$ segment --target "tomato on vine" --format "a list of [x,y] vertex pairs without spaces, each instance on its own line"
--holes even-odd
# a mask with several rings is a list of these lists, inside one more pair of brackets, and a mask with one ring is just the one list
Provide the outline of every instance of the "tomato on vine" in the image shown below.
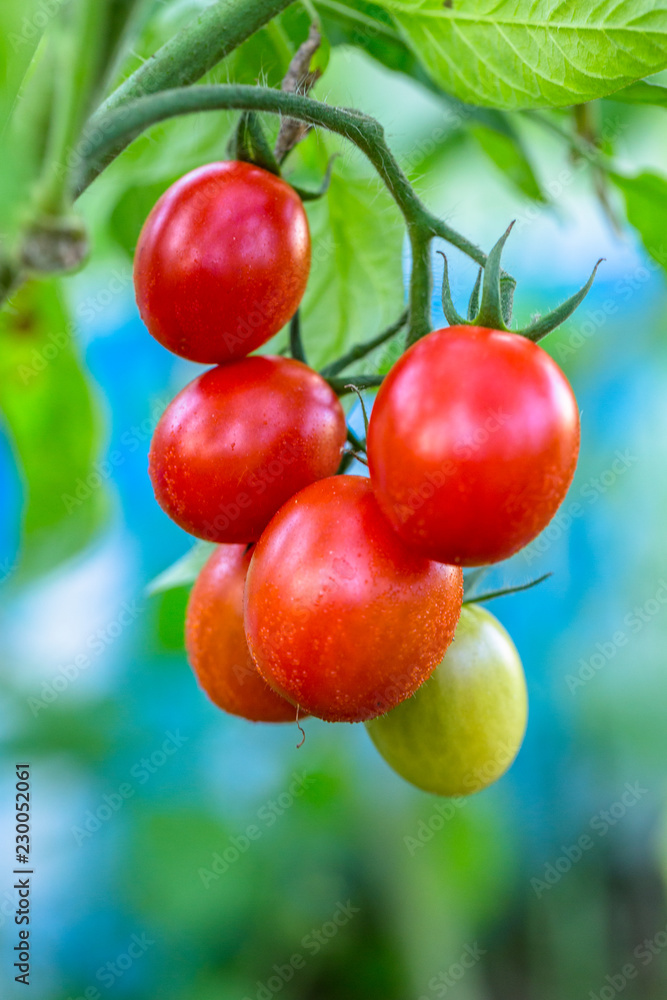
[[485,788],[502,776],[512,763],[523,741],[528,712],[525,676],[518,653],[509,635],[495,617],[479,605],[464,605],[454,638],[442,661],[413,697],[388,713],[367,723],[367,730],[380,754],[397,773],[422,790],[444,796],[467,795]]
[[248,355],[281,329],[296,312],[306,287],[310,264],[310,236],[306,215],[298,194],[282,179],[259,167],[240,161],[211,163],[186,174],[165,192],[151,211],[140,234],[134,261],[134,282],[139,311],[150,333],[164,346],[179,356],[201,363],[220,363]]
[[166,409],[155,430],[149,454],[149,470],[157,500],[169,516],[186,531],[205,540],[232,543],[256,541],[269,520],[286,500],[311,482],[336,473],[346,438],[345,416],[337,396],[321,376],[299,361],[278,357],[256,356],[210,369],[185,387]]
[[560,367],[536,344],[519,334],[471,326],[455,326],[432,332],[412,346],[398,361],[381,386],[371,415],[368,437],[368,457],[371,477],[380,506],[403,540],[431,559],[465,566],[493,563],[508,557],[530,542],[547,525],[564,498],[575,471],[579,445],[579,413],[572,390]]
[[243,595],[246,576],[251,554],[244,545],[230,545],[217,548],[201,571],[193,587],[187,610],[185,640],[189,660],[200,684],[211,700],[224,711],[253,721],[270,722],[286,722],[296,720],[296,708],[269,688],[259,674],[248,649],[243,626]]
[[459,568],[430,561],[404,544],[383,516],[368,478],[343,475],[316,482],[292,498],[275,516],[257,544],[248,573],[245,597],[245,628],[250,651],[263,677],[278,692],[326,721],[362,721],[384,712],[411,695],[437,665],[453,636],[462,601],[462,574]]

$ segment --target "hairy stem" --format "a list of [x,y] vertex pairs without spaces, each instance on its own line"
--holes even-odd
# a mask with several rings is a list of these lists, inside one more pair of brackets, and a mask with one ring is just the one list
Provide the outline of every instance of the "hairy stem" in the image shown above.
[[153,124],[179,115],[207,110],[230,110],[261,111],[285,115],[339,134],[357,146],[368,158],[387,187],[405,220],[412,249],[413,265],[410,292],[408,343],[414,342],[429,331],[431,286],[430,243],[434,236],[442,237],[481,265],[486,264],[486,255],[476,246],[429,211],[419,199],[386,142],[383,128],[375,119],[353,110],[334,107],[304,96],[261,87],[242,85],[212,85],[166,90],[132,101],[116,109],[109,109],[96,115],[86,130],[89,135],[89,148],[79,185],[81,191],[95,178],[109,161],[137,135]]
[[[161,47],[114,91],[91,118],[86,132],[92,133],[108,112],[122,108],[128,102],[169,89],[193,84],[242,43],[290,5],[295,0],[218,0]],[[109,160],[122,151],[135,137],[129,133],[119,136],[116,147],[108,153]]]
[[336,360],[322,368],[320,374],[326,377],[337,375],[354,362],[362,359],[390,339],[404,327],[408,320],[408,311],[404,310],[400,317],[393,324],[370,340],[355,345],[347,352]]

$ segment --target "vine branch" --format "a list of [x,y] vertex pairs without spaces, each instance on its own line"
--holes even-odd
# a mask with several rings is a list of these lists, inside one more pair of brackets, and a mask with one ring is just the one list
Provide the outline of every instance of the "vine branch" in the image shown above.
[[262,87],[232,84],[186,87],[165,90],[124,103],[120,108],[109,107],[95,114],[86,129],[89,147],[78,187],[79,192],[85,189],[115,155],[144,130],[154,124],[179,115],[210,110],[259,111],[283,115],[334,132],[351,142],[365,154],[386,186],[405,220],[412,253],[412,271],[409,300],[408,344],[413,343],[431,330],[431,285],[430,244],[433,237],[441,237],[482,266],[486,263],[486,255],[470,241],[428,210],[418,197],[387,144],[382,126],[373,118],[355,110],[334,107],[305,96]]
[[[89,131],[93,131],[108,112],[122,108],[131,101],[172,88],[179,88],[195,83],[243,42],[288,7],[295,0],[218,0],[182,29],[147,60],[112,93],[89,120]],[[134,135],[126,135],[121,138],[109,161],[132,141]]]

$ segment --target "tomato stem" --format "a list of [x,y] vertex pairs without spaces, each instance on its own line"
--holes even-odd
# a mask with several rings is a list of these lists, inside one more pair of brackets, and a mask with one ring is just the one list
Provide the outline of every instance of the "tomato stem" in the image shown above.
[[384,379],[385,375],[355,375],[351,376],[333,377],[325,379],[338,396],[342,396],[363,389],[379,387]]
[[412,273],[410,283],[408,345],[431,331],[431,281],[430,243],[435,236],[443,238],[484,267],[487,257],[477,246],[430,212],[420,200],[387,144],[382,126],[373,118],[354,110],[334,107],[305,96],[263,87],[230,84],[169,89],[128,101],[120,107],[108,102],[91,118],[86,129],[89,149],[79,181],[79,192],[86,188],[113,158],[144,130],[154,124],[179,115],[206,110],[230,110],[261,111],[283,115],[329,130],[349,140],[366,155],[387,187],[405,220],[412,252]]
[[370,340],[357,344],[339,358],[322,368],[320,372],[325,378],[338,374],[351,364],[363,358],[390,339],[404,327],[408,320],[408,312],[406,308],[394,323]]
[[[196,82],[248,38],[288,7],[294,0],[225,0],[206,7],[198,17],[188,24],[148,59],[109,96],[90,121],[91,125],[106,113],[123,108],[128,102],[175,87],[183,87]],[[135,138],[131,133],[118,136],[115,148],[109,155],[110,162]]]
[[290,323],[290,352],[293,358],[307,364],[306,356],[301,334],[300,314],[298,309]]
[[497,598],[524,591],[532,588],[540,584],[553,575],[551,571],[525,584],[504,588],[484,593],[464,599],[462,603],[465,605],[485,602]]

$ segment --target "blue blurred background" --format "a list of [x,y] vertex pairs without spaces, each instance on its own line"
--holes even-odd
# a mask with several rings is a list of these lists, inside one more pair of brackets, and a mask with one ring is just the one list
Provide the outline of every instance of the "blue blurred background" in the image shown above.
[[[454,126],[435,151],[424,145],[444,115],[441,101],[343,47],[331,58],[322,97],[376,113],[428,202],[487,250],[514,216],[519,220],[507,249],[506,266],[519,280],[516,309],[520,322],[579,288],[600,256],[606,260],[580,311],[546,343],[573,385],[582,413],[582,450],[576,478],[561,512],[539,540],[484,580],[491,586],[521,583],[550,571],[549,580],[530,592],[498,600],[490,607],[510,631],[525,663],[531,704],[527,737],[515,765],[495,787],[464,801],[437,800],[405,785],[377,755],[362,727],[308,720],[302,749],[295,727],[256,726],[221,714],[199,691],[185,659],[182,638],[185,586],[148,597],[147,585],[192,546],[154,502],[147,474],[147,452],[153,425],[169,399],[200,369],[170,356],[147,335],[133,305],[129,252],[146,211],[171,178],[203,159],[224,155],[224,143],[207,119],[166,126],[87,192],[83,207],[97,244],[91,265],[46,303],[42,341],[20,340],[22,321],[35,300],[20,301],[8,321],[15,337],[11,366],[36,407],[54,391],[53,411],[44,404],[37,457],[26,462],[27,425],[7,389],[7,420],[0,428],[2,718],[1,784],[11,791],[15,762],[30,759],[33,797],[34,888],[33,975],[39,1000],[110,997],[132,1000],[263,1000],[270,997],[494,1000],[498,998],[663,998],[667,987],[667,914],[664,901],[665,726],[667,618],[666,465],[667,293],[664,274],[626,223],[616,232],[583,171],[573,167],[557,140],[527,120],[524,127],[545,199],[529,198]],[[629,115],[617,153],[648,169],[664,153],[649,110]],[[353,303],[351,339],[372,335],[392,315],[397,289],[384,296],[368,286]],[[319,310],[335,279],[328,271],[304,310],[305,341],[315,361],[338,354],[332,333],[322,334]],[[12,874],[5,861],[0,888],[3,996],[21,993],[7,972],[14,941]],[[475,278],[474,266],[453,252],[449,267],[460,308]],[[314,177],[329,149],[314,137],[306,143],[295,171]],[[358,184],[360,205],[371,204],[374,190],[354,156],[339,164]],[[58,418],[64,407],[87,446],[70,446]],[[49,358],[48,332],[74,330]],[[165,168],[162,139],[182,154]],[[315,206],[310,217],[316,234],[324,210]],[[400,225],[389,219],[391,238],[400,246]],[[11,834],[12,810],[3,806],[3,825]],[[442,275],[441,258],[434,257],[436,286]],[[569,162],[573,180],[556,180]],[[444,321],[434,293],[434,321]],[[355,239],[345,248],[355,265]]]

